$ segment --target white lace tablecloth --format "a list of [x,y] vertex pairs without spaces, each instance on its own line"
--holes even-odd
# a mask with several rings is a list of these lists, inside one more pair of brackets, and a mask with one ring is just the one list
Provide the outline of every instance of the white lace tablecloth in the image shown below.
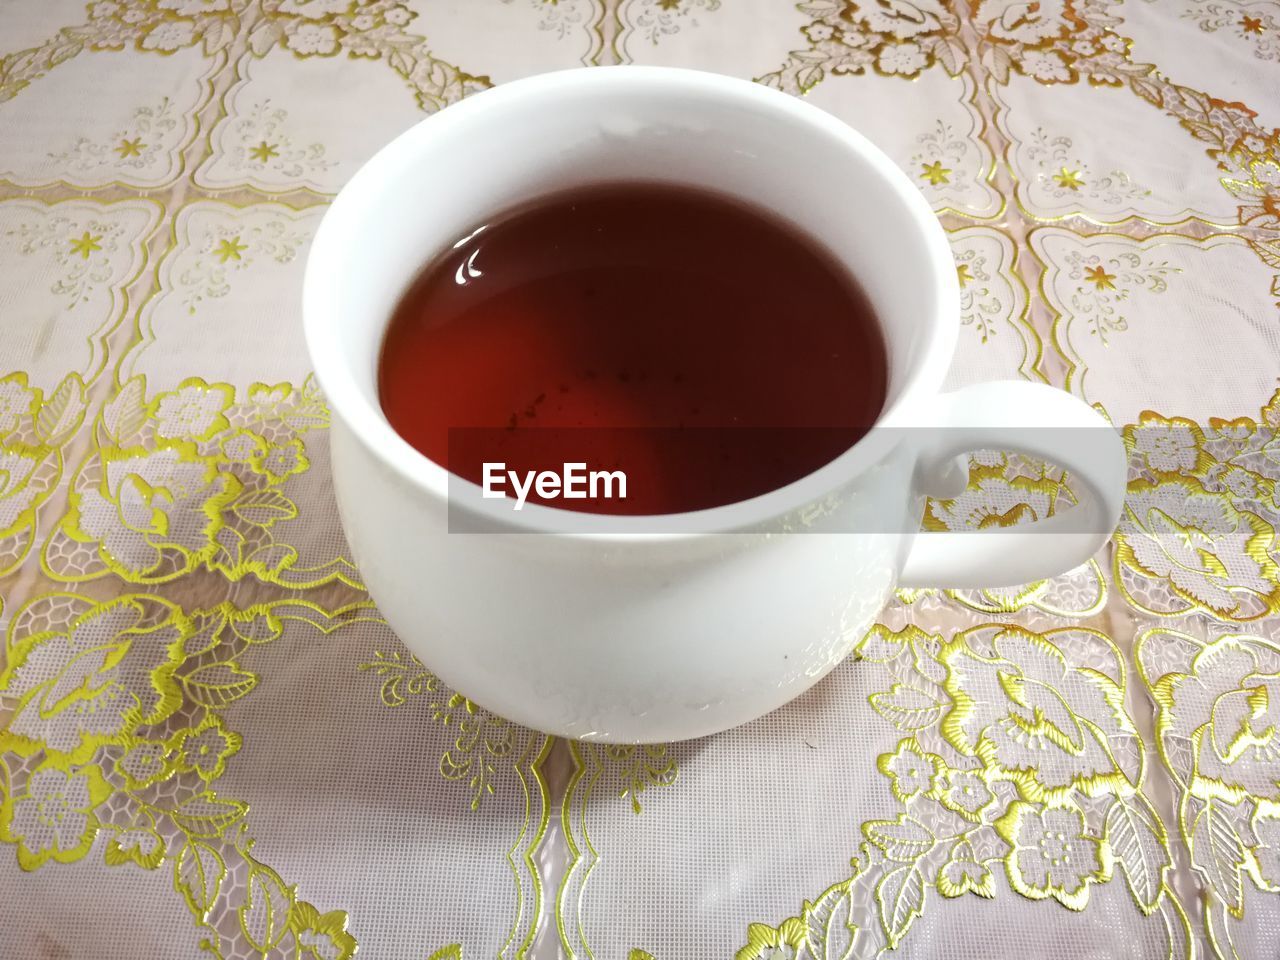
[[[349,958],[595,957],[599,960],[917,958],[1273,958],[1280,935],[1280,748],[1280,3],[1248,0],[103,0],[3,0],[0,20],[0,958]],[[311,380],[299,328],[299,289],[308,242],[327,203],[361,162],[401,129],[478,89],[544,70],[624,62],[694,66],[757,80],[807,98],[867,133],[917,181],[951,235],[964,299],[952,384],[1012,376],[1049,382],[1091,401],[1123,431],[1133,457],[1127,512],[1109,549],[1068,576],[1014,590],[905,592],[842,668],[797,702],[749,726],[701,741],[647,748],[568,744],[505,723],[441,684],[383,625],[347,555],[330,490],[326,406]],[[965,495],[929,505],[928,528],[1019,523],[1051,512],[1071,494],[1055,469],[993,455],[978,457]]]

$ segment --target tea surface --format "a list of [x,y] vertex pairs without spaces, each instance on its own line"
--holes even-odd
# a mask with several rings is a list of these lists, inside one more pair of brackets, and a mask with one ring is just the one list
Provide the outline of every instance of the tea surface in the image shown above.
[[559,470],[565,462],[584,462],[588,470],[623,470],[628,478],[626,498],[528,497],[531,502],[599,513],[668,514],[728,504],[776,489],[817,469],[855,443],[878,417],[886,397],[887,356],[878,323],[864,294],[841,267],[810,239],[771,216],[712,194],[657,184],[620,184],[554,195],[494,218],[428,265],[405,293],[390,322],[380,359],[379,386],[382,405],[391,425],[414,447],[457,475],[481,484],[484,462],[503,462],[508,470]]

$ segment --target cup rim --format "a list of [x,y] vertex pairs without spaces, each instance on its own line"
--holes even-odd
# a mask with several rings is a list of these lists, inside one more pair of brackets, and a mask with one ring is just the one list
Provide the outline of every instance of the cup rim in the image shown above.
[[[303,332],[316,377],[328,405],[370,455],[423,494],[509,532],[538,532],[563,537],[622,542],[678,540],[702,535],[759,529],[843,488],[900,442],[887,427],[915,426],[923,401],[939,393],[954,351],[960,291],[946,234],[926,199],[897,164],[856,129],[812,104],[764,85],[724,75],[685,68],[623,65],[593,68],[574,68],[533,75],[473,94],[412,126],[381,148],[344,185],[324,215],[308,252],[303,283]],[[344,238],[357,234],[349,226],[370,197],[383,190],[387,177],[406,156],[429,152],[447,126],[465,122],[477,114],[524,98],[548,99],[588,84],[598,90],[609,85],[629,87],[663,84],[737,101],[767,114],[788,113],[837,141],[868,164],[907,212],[923,241],[938,307],[925,323],[926,344],[903,384],[867,433],[833,460],[786,485],[748,499],[696,511],[657,515],[612,515],[585,513],[528,502],[519,513],[478,495],[479,486],[452,473],[409,444],[391,425],[378,405],[367,396],[335,336],[328,286],[342,276]],[[476,488],[463,504],[449,495],[453,484]]]

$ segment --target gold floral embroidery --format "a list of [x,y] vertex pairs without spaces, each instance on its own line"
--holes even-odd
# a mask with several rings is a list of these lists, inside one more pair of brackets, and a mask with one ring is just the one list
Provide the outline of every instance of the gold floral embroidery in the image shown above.
[[970,144],[965,138],[956,135],[949,124],[939,119],[932,129],[916,138],[919,149],[912,157],[910,163],[917,171],[916,179],[927,192],[929,187],[954,186],[951,177],[955,170],[964,166]]
[[549,3],[544,0],[501,0],[505,5],[520,2],[539,11],[541,15],[537,29],[554,33],[557,39],[563,39],[575,30],[582,28],[595,13],[592,3],[588,0],[566,0]]
[[269,101],[261,101],[253,105],[246,115],[234,121],[229,129],[235,142],[230,151],[228,162],[231,169],[252,176],[265,170],[288,177],[298,177],[331,169],[335,164],[325,158],[325,147],[322,143],[296,144],[287,127],[288,113],[284,109],[272,108]]
[[1134,252],[1124,252],[1108,257],[1076,251],[1066,253],[1067,277],[1078,282],[1070,294],[1069,304],[1073,316],[1087,324],[1090,335],[1098,337],[1105,346],[1113,334],[1127,330],[1128,321],[1121,311],[1122,305],[1138,292],[1161,294],[1168,289],[1168,277],[1181,271],[1163,261],[1157,262]]
[[[570,861],[560,881],[556,910],[561,942],[567,954],[576,956],[565,919],[580,909],[582,890],[600,858],[587,827],[586,811],[599,790],[619,801],[630,800],[631,811],[638,816],[644,812],[638,796],[646,790],[673,785],[678,777],[678,763],[666,744],[634,745],[610,745],[579,741],[567,741],[574,768],[561,801],[561,825],[569,847]],[[592,952],[582,940],[579,917],[579,929],[574,932],[588,957]]]
[[41,389],[29,386],[26,374],[14,373],[0,379],[0,577],[17,569],[26,558],[35,539],[38,512],[57,487],[63,474],[62,448],[79,429],[84,417],[86,405],[84,384],[78,375],[68,375],[47,399]]
[[665,744],[650,745],[607,745],[602,748],[606,767],[611,767],[620,784],[618,795],[622,799],[630,798],[633,813],[640,814],[642,810],[639,795],[650,788],[670,786],[677,781],[678,767],[676,760],[668,754],[668,748]]
[[17,861],[25,871],[85,858],[99,834],[107,838],[102,852],[107,866],[155,870],[170,860],[174,892],[186,902],[200,936],[199,947],[214,956],[254,955],[350,957],[356,948],[341,910],[322,914],[253,854],[245,822],[247,804],[217,795],[213,787],[240,746],[240,736],[228,728],[220,710],[254,690],[258,678],[240,664],[252,647],[280,637],[283,618],[304,619],[325,630],[359,620],[361,606],[331,614],[297,600],[240,610],[225,603],[211,610],[186,612],[159,597],[135,594],[100,603],[72,594],[46,594],[31,601],[12,617],[7,638],[8,665],[0,676],[0,691],[15,704],[11,721],[0,737],[0,841],[14,845]]
[[248,32],[249,49],[258,57],[280,44],[298,57],[346,55],[350,57],[381,60],[408,82],[423,110],[434,111],[490,84],[487,78],[473,76],[432,55],[424,38],[406,29],[417,14],[405,4],[396,0],[378,0],[357,4],[335,0],[258,0],[264,17]]
[[328,410],[313,383],[252,386],[241,403],[233,405],[233,388],[193,378],[147,401],[144,377],[130,380],[101,412],[94,427],[94,450],[80,465],[72,481],[68,511],[45,545],[42,566],[48,575],[62,582],[77,582],[114,574],[131,583],[166,583],[202,566],[236,580],[250,575],[286,586],[312,586],[336,580],[359,587],[353,565],[342,556],[310,569],[299,564],[299,550],[279,537],[280,528],[299,515],[292,493],[292,479],[310,469],[305,444],[310,432],[328,424]]
[[163,97],[155,104],[138,108],[126,124],[104,140],[96,141],[81,136],[69,149],[50,155],[66,170],[84,172],[106,167],[142,170],[149,166],[161,152],[167,151],[171,145],[166,145],[166,140],[179,126],[179,120],[173,114],[172,103],[168,97]]
[[1237,956],[1230,946],[1232,925],[1244,918],[1246,882],[1265,892],[1280,889],[1276,857],[1280,798],[1280,647],[1262,636],[1214,633],[1207,639],[1159,627],[1140,635],[1135,653],[1144,683],[1157,707],[1157,747],[1179,793],[1178,824],[1190,848],[1191,864],[1206,889],[1208,933],[1221,956]]
[[26,256],[41,254],[51,257],[58,270],[58,276],[50,287],[50,292],[63,299],[68,310],[87,301],[100,285],[109,282],[114,274],[110,256],[126,244],[124,226],[91,216],[58,214],[37,223],[22,223],[5,233],[19,253]]
[[764,84],[795,93],[806,93],[829,75],[861,74],[869,70],[888,76],[915,77],[937,61],[953,76],[960,74],[969,53],[959,36],[960,20],[950,0],[898,0],[892,4],[854,2],[850,0],[810,0],[797,6],[813,19],[802,29],[808,47],[791,51],[786,65],[757,79]]
[[1280,24],[1273,12],[1260,5],[1243,9],[1235,3],[1223,2],[1196,3],[1181,13],[1182,18],[1192,20],[1204,33],[1213,34],[1221,32],[1250,47],[1254,58],[1263,61],[1275,61],[1280,59]]
[[1175,616],[1197,611],[1227,621],[1250,621],[1280,611],[1280,574],[1275,527],[1280,511],[1275,492],[1280,473],[1280,442],[1264,408],[1261,424],[1247,418],[1210,421],[1207,430],[1183,418],[1167,419],[1149,411],[1123,432],[1131,457],[1129,491],[1116,538],[1115,565],[1117,584],[1131,606],[1153,616]]
[[138,51],[165,54],[198,45],[210,57],[241,43],[259,58],[278,45],[300,58],[340,55],[384,61],[410,84],[423,110],[434,111],[490,84],[487,78],[473,76],[431,54],[425,39],[405,29],[416,15],[406,4],[393,0],[354,3],[331,0],[180,0],[98,0],[88,5],[89,22],[66,28],[39,46],[0,57],[0,102],[13,97],[32,81],[83,50],[119,50],[130,44]]
[[679,32],[683,23],[695,27],[699,24],[696,17],[698,12],[711,13],[721,8],[721,0],[633,0],[623,8],[633,34],[655,46],[663,39]]
[[987,271],[987,258],[974,246],[956,252],[957,272],[961,290],[961,325],[973,329],[983,344],[998,333],[998,328],[992,321],[1003,314],[1005,307],[999,298],[992,294],[991,282],[994,278]]
[[230,293],[235,275],[258,262],[285,264],[292,262],[308,238],[281,218],[252,226],[223,225],[206,228],[202,236],[191,238],[200,251],[192,263],[177,276],[175,287],[184,294],[183,302],[191,314],[196,313],[199,304],[206,299],[223,297]]
[[370,671],[383,679],[380,696],[383,703],[390,708],[404,707],[410,697],[428,696],[426,707],[432,720],[444,728],[457,731],[457,738],[441,757],[438,770],[445,779],[466,784],[471,794],[470,810],[477,811],[486,797],[495,794],[494,782],[499,764],[509,764],[517,759],[516,727],[482,709],[460,694],[450,691],[412,655],[405,657],[395,650],[388,654],[375,649],[374,659],[357,665],[360,671]]
[[[1163,580],[1182,609],[1200,609],[1228,619],[1252,619],[1280,608],[1280,571],[1272,555],[1276,540],[1272,524],[1254,514],[1236,509],[1229,494],[1207,492],[1196,478],[1182,477],[1157,483],[1141,480],[1131,481],[1125,510],[1117,535],[1116,564],[1123,570],[1142,578]],[[1130,602],[1146,612],[1170,614],[1183,610],[1152,610],[1142,598],[1129,595]]]
[[[1014,526],[1054,515],[1061,503],[1071,504],[1076,501],[1059,468],[1041,461],[1005,453],[983,452],[971,456],[969,484],[961,495],[949,500],[928,499],[921,527],[926,530],[955,531]],[[1096,561],[1091,561],[1075,572],[1050,581],[1042,580],[1011,588],[989,588],[978,590],[903,589],[896,592],[899,601],[931,610],[943,597],[978,613],[995,614],[1037,609],[1058,616],[1085,617],[1103,608],[1107,594],[1106,580]]]
[[905,738],[878,763],[902,809],[894,819],[863,823],[864,844],[852,877],[835,884],[778,927],[752,923],[738,960],[872,956],[901,944],[933,891],[946,898],[996,896],[995,871],[1002,871],[1013,891],[1032,900],[1052,899],[1073,910],[1086,908],[1092,888],[1122,875],[1137,910],[1164,920],[1171,954],[1180,953],[1191,932],[1166,880],[1171,863],[1168,837],[1159,816],[1141,792],[1145,771],[1140,741],[1125,705],[1125,661],[1105,634],[1082,628],[1061,628],[1038,633],[1001,623],[961,631],[948,640],[910,625],[898,633],[877,625],[859,645],[856,656],[883,677],[882,690],[871,697],[872,708]]
[[1100,174],[1094,173],[1090,164],[1075,153],[1072,139],[1064,136],[1051,136],[1042,128],[1035,128],[1025,151],[1025,158],[1036,167],[1035,181],[1055,200],[1078,196],[1095,200],[1108,205],[1117,205],[1150,195],[1151,191],[1135,184],[1127,173],[1116,169]]
[[1053,0],[1032,4],[1014,0],[980,0],[972,14],[981,35],[983,65],[998,82],[1005,83],[1013,69],[1044,84],[1075,83],[1085,74],[1091,82],[1119,85],[1132,76],[1140,76],[1150,72],[1151,66],[1131,62],[1128,57],[1129,41],[1110,29],[1117,22],[1104,0]]

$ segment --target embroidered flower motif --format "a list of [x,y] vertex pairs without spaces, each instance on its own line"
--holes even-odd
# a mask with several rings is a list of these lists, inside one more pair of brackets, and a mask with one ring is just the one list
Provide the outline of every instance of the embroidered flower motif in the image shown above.
[[831,39],[835,34],[835,28],[829,24],[822,21],[818,21],[808,25],[802,29],[802,33],[813,43],[819,43]]
[[0,807],[0,838],[17,844],[18,863],[23,869],[34,870],[49,860],[69,862],[82,858],[90,848],[98,828],[98,822],[92,811],[110,796],[110,788],[96,767],[73,768],[60,766],[55,761],[47,760],[32,773],[25,786],[14,798]]
[[882,754],[878,759],[877,765],[881,772],[891,779],[891,788],[895,796],[903,802],[933,790],[938,777],[941,764],[940,758],[925,754],[915,747],[912,740],[903,740],[894,754]]
[[352,956],[356,948],[356,939],[346,931],[348,916],[344,911],[336,910],[322,914],[311,904],[305,901],[296,901],[291,909],[290,926],[296,933],[300,960],[313,957],[317,960],[339,959]]
[[1083,816],[1078,810],[1041,807],[1016,800],[1005,816],[996,822],[997,831],[1013,848],[1006,858],[1007,873],[1012,886],[1022,895],[1034,899],[1053,898],[1071,909],[1082,910],[1088,902],[1088,883],[1110,880],[1113,856],[1107,843],[1086,834]]
[[169,758],[171,751],[167,742],[143,739],[134,741],[123,756],[116,760],[115,769],[126,778],[126,784],[132,789],[137,789],[162,779],[169,770]]
[[199,726],[185,734],[180,743],[177,763],[180,770],[196,772],[202,778],[209,781],[218,779],[225,770],[226,761],[240,749],[242,741],[239,735],[224,729],[219,715],[210,713]]
[[938,891],[945,897],[955,898],[970,892],[985,898],[992,898],[995,894],[994,877],[988,867],[983,863],[978,861],[970,842],[965,839],[956,845],[949,859],[939,871],[936,883]]
[[254,468],[266,475],[274,482],[279,482],[292,475],[304,472],[311,466],[305,455],[305,449],[301,440],[295,439],[287,443],[273,446],[267,453],[254,459]]
[[1143,414],[1139,423],[1125,429],[1125,436],[1135,452],[1142,455],[1143,461],[1152,471],[1159,473],[1193,472],[1201,461],[1201,451],[1204,439],[1199,427],[1191,421],[1181,418],[1167,419],[1148,412]]
[[171,678],[182,655],[177,646],[182,631],[167,607],[148,609],[126,596],[89,609],[64,633],[46,632],[27,637],[12,651],[10,668],[0,675],[0,689],[17,700],[6,729],[0,729],[0,747],[25,756],[41,750],[63,753],[78,762],[87,759],[104,743],[127,743],[138,724],[159,722],[171,714],[183,699]]
[[[1280,608],[1280,569],[1271,555],[1276,535],[1271,525],[1254,513],[1238,510],[1229,494],[1206,491],[1199,479],[1180,475],[1154,484],[1141,480],[1131,483],[1116,537],[1117,576],[1128,573],[1164,580],[1175,602],[1181,601],[1183,608],[1153,611],[1159,613],[1173,613],[1188,609],[1201,609],[1221,617],[1252,618],[1267,610]],[[1125,587],[1131,601],[1146,610],[1146,604]]]
[[223,456],[233,463],[250,463],[256,458],[265,456],[268,446],[261,436],[248,430],[240,430],[221,439],[220,448]]
[[155,869],[164,860],[165,844],[155,829],[153,815],[144,811],[135,820],[134,825],[116,831],[108,841],[104,854],[104,860],[108,866],[118,865],[130,862],[144,869]]
[[1257,817],[1253,825],[1254,833],[1258,841],[1258,846],[1254,848],[1254,856],[1258,864],[1260,876],[1273,887],[1280,887],[1280,818],[1268,817]]
[[945,785],[941,797],[943,805],[974,821],[980,820],[982,811],[992,804],[995,799],[994,795],[980,774],[974,771],[948,771],[945,776]]
[[1012,626],[1005,628],[978,628],[959,634],[944,646],[939,658],[948,671],[943,685],[955,703],[942,720],[941,730],[947,741],[964,755],[980,758],[989,778],[1011,780],[1025,799],[1038,801],[1066,797],[1078,789],[1094,795],[1108,787],[1128,790],[1132,785],[1114,759],[1112,747],[1115,739],[1137,736],[1124,707],[1123,692],[1113,679],[1099,671],[1071,667],[1057,645],[1040,635]]
[[878,65],[881,70],[889,74],[909,75],[917,72],[925,66],[927,59],[920,47],[912,42],[887,46],[881,51],[878,60]]
[[746,945],[737,951],[734,960],[797,960],[806,937],[806,928],[804,922],[798,918],[790,918],[776,928],[760,923],[751,923],[748,927]]
[[1061,33],[1070,27],[1066,18],[1068,0],[1041,0],[1035,3],[1027,3],[1020,0],[986,0],[981,6],[980,11],[987,24],[992,36],[1008,42],[1018,42],[1033,44]]
[[184,441],[159,450],[105,451],[100,485],[82,491],[63,525],[73,539],[97,541],[109,565],[127,572],[131,577],[170,576],[159,569],[167,550],[175,549],[198,561],[215,549],[212,537],[223,525],[220,509],[236,497],[241,485],[233,475],[220,471],[215,460],[199,456],[193,444]]
[[286,43],[289,49],[300,55],[329,55],[338,51],[337,31],[331,26],[326,24],[302,23],[287,36]]
[[893,3],[869,3],[847,4],[841,16],[864,24],[873,31],[889,34],[900,40],[939,30],[941,26],[940,18],[947,17],[947,12],[940,0],[897,0]]
[[1280,674],[1263,671],[1251,637],[1239,635],[1223,635],[1204,646],[1193,658],[1188,672],[1172,672],[1159,679],[1152,692],[1162,710],[1161,729],[1165,740],[1182,740],[1192,745],[1196,753],[1190,792],[1203,799],[1217,797],[1234,804],[1247,796],[1280,803]]
[[1066,82],[1071,79],[1072,73],[1066,62],[1057,53],[1035,50],[1026,50],[1023,55],[1019,65],[1023,73],[1043,82]]
[[1007,479],[1003,476],[986,476],[971,484],[956,498],[944,501],[930,500],[926,528],[943,530],[969,530],[993,527],[1009,527],[1047,517],[1053,513],[1059,484],[1050,480],[1036,480],[1026,477]]
[[195,43],[194,21],[186,19],[164,20],[152,27],[141,40],[141,48],[162,51],[174,51]]
[[0,447],[0,533],[12,532],[32,505],[47,489],[43,484],[31,482],[36,469],[41,465],[46,455],[39,450],[17,446],[13,447]]
[[225,384],[210,385],[197,377],[184,382],[177,390],[159,396],[156,401],[156,432],[161,438],[206,439],[227,428],[229,424],[224,414],[234,400],[232,388]]

